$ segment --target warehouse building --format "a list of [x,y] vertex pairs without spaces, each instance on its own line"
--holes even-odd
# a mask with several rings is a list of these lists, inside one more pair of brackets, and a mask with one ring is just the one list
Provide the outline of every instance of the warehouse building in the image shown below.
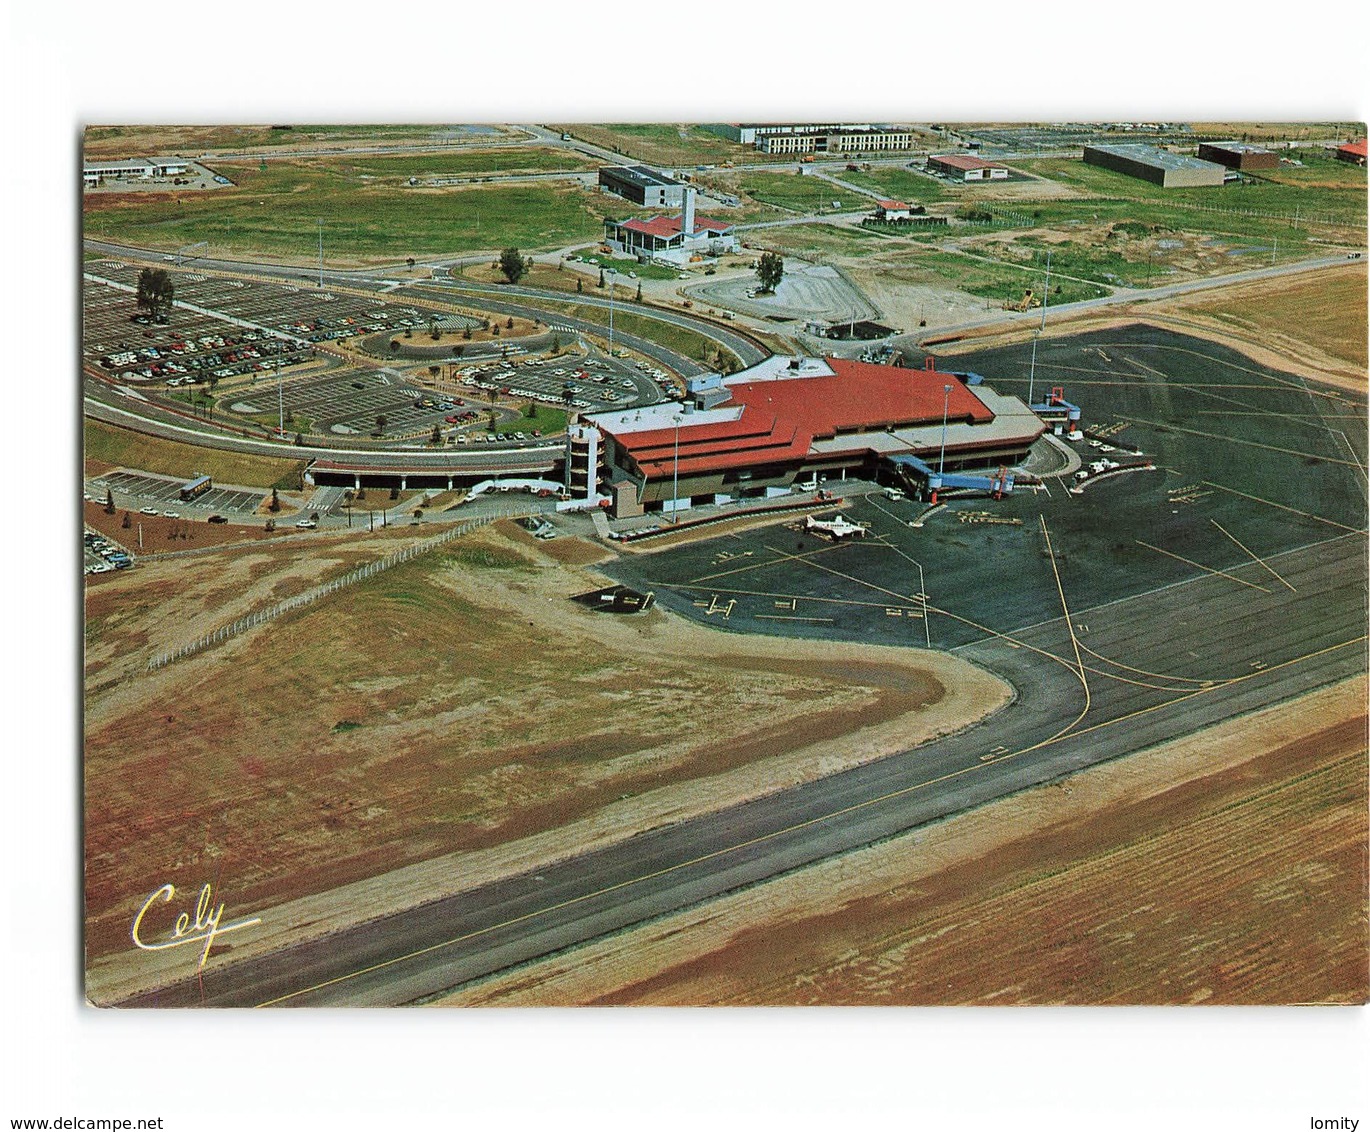
[[685,185],[660,172],[644,166],[602,167],[598,173],[598,184],[604,190],[639,205],[649,207],[682,207]]
[[927,170],[964,182],[1008,179],[1009,169],[1004,166],[975,156],[958,154],[928,156]]
[[1338,159],[1365,166],[1367,162],[1367,141],[1365,137],[1337,148],[1336,155]]
[[1085,145],[1083,152],[1085,162],[1159,185],[1165,188],[1219,186],[1224,183],[1225,167],[1217,163],[1174,153],[1139,143],[1121,143],[1102,145]]
[[1200,143],[1197,155],[1199,159],[1218,163],[1230,169],[1241,171],[1257,170],[1279,168],[1279,157],[1275,152],[1249,143],[1235,141]]
[[778,355],[726,379],[713,374],[689,382],[688,400],[587,415],[583,420],[603,434],[605,463],[617,514],[683,510],[696,502],[723,503],[740,496],[784,494],[806,476],[823,475],[834,481],[850,473],[873,476],[883,457],[913,455],[944,462],[947,470],[1006,466],[1021,462],[1046,426],[1019,398],[997,394],[974,375],[938,372],[930,358],[926,369],[908,369],[835,358],[789,358]]

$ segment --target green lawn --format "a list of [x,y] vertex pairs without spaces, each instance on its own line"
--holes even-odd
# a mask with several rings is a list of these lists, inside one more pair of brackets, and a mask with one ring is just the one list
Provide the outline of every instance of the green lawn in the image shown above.
[[[535,147],[509,147],[495,150],[453,149],[433,153],[389,156],[358,155],[326,158],[328,170],[340,177],[404,180],[410,177],[459,177],[526,172],[583,171],[597,166],[589,159],[575,152]],[[256,168],[259,163],[244,159],[240,161],[220,161],[215,164],[224,174],[235,180],[243,168]]]
[[521,431],[529,433],[536,428],[545,436],[557,435],[565,430],[568,416],[564,410],[535,402],[533,402],[534,413],[530,416],[525,414],[513,420],[503,420],[497,423],[494,429],[496,434],[503,435]]
[[1366,218],[1366,188],[1363,176],[1358,183],[1349,180],[1333,185],[1262,182],[1198,188],[1165,188],[1076,160],[1051,159],[1019,163],[1026,169],[1093,194],[1101,200],[1033,204],[1031,208],[1079,219],[1101,210],[1145,222],[1165,224],[1177,229],[1232,232],[1260,237],[1269,234],[1271,216],[1246,216],[1253,211],[1292,219],[1297,209],[1300,218],[1363,228]]
[[[906,278],[909,282],[945,286],[950,285],[966,293],[998,302],[1020,300],[1027,288],[1040,298],[1045,281],[1043,264],[1017,266],[1006,262],[991,262],[952,252],[927,249],[900,256],[892,265],[890,274],[897,278]],[[1056,262],[1054,253],[1050,302],[1052,306],[1101,296],[1107,292],[1107,288],[1060,278],[1055,275]]]
[[611,268],[618,273],[619,277],[617,281],[619,286],[631,286],[633,281],[625,278],[628,272],[634,272],[639,278],[660,280],[677,278],[680,273],[678,269],[665,267],[655,264],[640,264],[633,258],[615,258],[595,253],[581,255],[581,260],[607,268]]
[[[853,211],[874,206],[869,198],[840,188],[820,178],[797,174],[743,171],[738,179],[741,191],[755,200],[802,214],[808,214],[833,211]],[[833,201],[841,202],[835,208]]]
[[[614,330],[653,341],[686,356],[705,361],[718,349],[713,341],[694,331],[633,311],[630,299],[614,307]],[[580,303],[539,298],[539,305],[552,309],[561,309],[571,316],[595,323],[607,329],[609,321],[609,308]],[[587,291],[602,296],[606,293],[587,286]]]
[[703,164],[719,165],[723,162],[756,159],[755,151],[750,147],[744,147],[704,130],[700,125],[650,124],[578,124],[550,128],[568,130],[577,137],[613,150],[627,157],[650,165],[682,166],[688,168]]
[[513,246],[535,251],[598,238],[603,225],[584,189],[546,183],[463,187],[438,191],[409,189],[400,184],[365,183],[343,163],[278,161],[265,166],[243,165],[235,187],[112,205],[86,197],[85,234],[168,249],[206,239],[211,255],[226,251],[242,255],[256,253],[314,261],[321,220],[325,255],[339,261],[398,259]]
[[907,169],[894,167],[876,167],[867,172],[844,172],[837,174],[841,179],[881,193],[886,197],[899,200],[913,205],[935,203],[943,200],[954,199],[959,195],[943,182]]

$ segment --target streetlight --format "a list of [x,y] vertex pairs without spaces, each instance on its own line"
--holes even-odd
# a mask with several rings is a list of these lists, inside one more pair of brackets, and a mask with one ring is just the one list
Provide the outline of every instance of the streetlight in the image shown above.
[[938,473],[940,478],[944,469],[944,464],[947,428],[949,397],[952,387],[949,383],[944,388],[944,407]]
[[1028,406],[1031,407],[1033,402],[1033,387],[1035,372],[1035,362],[1038,340],[1040,336],[1040,330],[1033,335],[1032,344],[1032,349],[1030,365],[1028,399]]
[[1046,271],[1043,298],[1041,310],[1041,320],[1039,326],[1039,332],[1045,329],[1045,322],[1050,290],[1050,274],[1051,250],[1047,250]]
[[318,226],[318,248],[319,268],[318,285],[321,289],[324,285],[323,278],[323,260],[322,219],[318,219],[316,222]]

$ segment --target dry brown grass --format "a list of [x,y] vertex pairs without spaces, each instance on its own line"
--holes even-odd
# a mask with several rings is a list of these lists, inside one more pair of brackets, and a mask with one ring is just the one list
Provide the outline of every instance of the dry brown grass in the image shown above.
[[[89,598],[86,748],[87,940],[92,957],[126,950],[129,923],[141,900],[162,882],[193,888],[213,879],[237,908],[274,906],[460,851],[463,868],[442,867],[422,891],[481,880],[472,855],[566,829],[565,843],[544,852],[572,852],[588,838],[575,828],[609,806],[618,814],[597,836],[613,837],[897,749],[920,730],[957,727],[1004,701],[1002,685],[946,657],[838,644],[795,659],[792,642],[744,638],[691,627],[660,611],[628,619],[595,613],[566,599],[604,584],[602,577],[561,563],[503,523],[214,650],[150,675],[140,673],[148,655],[388,549],[369,541],[252,548],[184,570],[172,560],[139,567]],[[377,904],[337,898],[329,914],[378,915]],[[275,914],[274,929],[310,926]],[[699,790],[685,798],[669,790],[695,784]]]
[[519,971],[452,997],[449,1005],[692,1004],[910,1004],[1363,1002],[1367,999],[1365,681],[1361,679],[975,812]]

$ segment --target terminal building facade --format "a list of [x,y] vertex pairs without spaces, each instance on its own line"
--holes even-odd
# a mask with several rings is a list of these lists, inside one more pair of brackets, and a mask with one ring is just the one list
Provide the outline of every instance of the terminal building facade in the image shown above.
[[604,469],[616,516],[682,510],[697,502],[720,503],[739,497],[790,493],[794,484],[814,475],[838,480],[850,474],[873,478],[883,458],[913,454],[950,470],[1010,466],[1021,461],[1047,427],[1020,399],[996,393],[976,375],[937,371],[930,360],[925,369],[909,369],[834,358],[791,358],[776,356],[727,378],[712,375],[691,380],[686,401],[591,414],[582,419],[602,435]]

